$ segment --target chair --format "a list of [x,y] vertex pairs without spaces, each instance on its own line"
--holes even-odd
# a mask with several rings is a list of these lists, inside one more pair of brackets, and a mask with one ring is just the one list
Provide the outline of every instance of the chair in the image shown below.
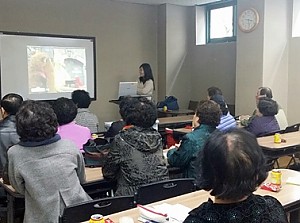
[[189,102],[188,109],[191,110],[195,111],[197,107],[199,102],[198,101],[194,101],[190,100]]
[[283,133],[287,133],[299,131],[300,127],[300,123],[299,123],[286,127],[284,131],[283,132]]
[[[299,131],[300,127],[300,123],[299,123],[286,127],[284,131],[283,132],[283,133],[287,133]],[[293,154],[289,156],[291,156],[291,158],[288,163],[286,167],[287,168],[289,168],[292,162],[295,164],[298,162],[296,160],[297,154]]]
[[196,190],[196,186],[193,178],[183,178],[179,179],[174,179],[156,182],[140,186],[136,192],[135,195],[135,200],[136,204],[141,204],[143,205],[158,201],[169,198],[192,192]]
[[285,132],[282,130],[278,130],[276,131],[270,132],[257,136],[258,137],[263,137],[275,135],[277,133],[281,134]]
[[227,104],[228,108],[229,111],[232,116],[235,116],[235,104]]
[[[275,163],[278,168],[280,167],[279,165],[278,158],[272,158],[266,157],[266,165],[268,170],[270,170],[274,168],[275,165]],[[279,130],[275,131],[263,134],[257,137],[263,137],[275,135],[277,133],[282,134],[283,132],[283,130]]]
[[59,222],[62,223],[71,223],[87,221],[90,219],[91,215],[96,214],[107,215],[118,212],[122,211],[135,207],[134,202],[134,196],[121,196],[119,197],[111,197],[95,200],[93,200],[72,205],[65,207],[63,213],[59,218]]

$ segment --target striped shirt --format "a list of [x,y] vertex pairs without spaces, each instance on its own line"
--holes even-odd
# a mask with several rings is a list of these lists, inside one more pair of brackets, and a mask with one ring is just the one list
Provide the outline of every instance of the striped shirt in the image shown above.
[[236,122],[233,116],[228,112],[227,115],[222,115],[221,117],[220,124],[216,127],[221,131],[228,131],[228,130],[236,127]]

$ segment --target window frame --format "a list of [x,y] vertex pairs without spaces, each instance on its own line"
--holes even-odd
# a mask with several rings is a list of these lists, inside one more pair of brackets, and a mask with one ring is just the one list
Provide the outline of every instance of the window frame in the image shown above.
[[[229,1],[224,1],[211,4],[207,5],[205,10],[206,12],[206,16],[205,14],[206,20],[206,43],[214,43],[231,42],[236,41],[237,27],[237,4],[236,0],[227,0]],[[211,29],[210,23],[211,19],[211,11],[217,9],[228,7],[228,6],[232,6],[233,8],[233,16],[232,20],[233,24],[233,35],[229,37],[213,38],[210,37]]]

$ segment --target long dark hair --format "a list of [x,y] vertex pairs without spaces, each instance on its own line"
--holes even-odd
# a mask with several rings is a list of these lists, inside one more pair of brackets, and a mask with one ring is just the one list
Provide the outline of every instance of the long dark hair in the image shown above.
[[150,64],[146,63],[142,63],[144,64],[141,64],[139,68],[143,68],[144,72],[144,76],[139,78],[140,82],[144,82],[142,83],[145,84],[145,82],[151,79],[153,82],[153,89],[155,89],[154,79],[152,71]]

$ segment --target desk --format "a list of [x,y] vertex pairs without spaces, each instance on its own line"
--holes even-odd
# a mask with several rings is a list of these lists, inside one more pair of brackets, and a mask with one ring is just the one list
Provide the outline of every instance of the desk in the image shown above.
[[[86,178],[86,182],[87,183],[83,184],[83,187],[87,193],[91,196],[97,193],[103,192],[111,189],[111,184],[103,179],[102,173],[102,169],[100,167],[98,168],[85,168]],[[10,185],[4,184],[2,178],[0,178],[0,185],[4,188],[7,193],[7,201],[8,199],[7,208],[7,223],[15,223],[16,211],[17,208],[21,210],[22,213],[24,209],[24,196],[15,191],[15,189]]]
[[298,132],[293,132],[289,133],[281,134],[281,138],[286,140],[286,142],[278,143],[274,143],[274,136],[269,136],[257,138],[258,142],[262,149],[265,155],[271,158],[275,159],[284,156],[291,155],[295,153],[300,152],[300,131],[296,131]]
[[157,110],[160,116],[161,113],[161,115],[166,116],[173,116],[188,115],[192,115],[196,112],[195,111],[187,109],[170,110],[165,111],[161,110],[163,109],[159,109]]
[[[282,188],[280,192],[274,192],[258,189],[255,193],[263,196],[265,195],[269,195],[277,198],[284,207],[287,213],[291,213],[290,218],[291,216],[290,222],[299,222],[294,220],[298,217],[297,213],[300,209],[300,186],[286,184],[287,177],[300,177],[300,173],[296,171],[287,169],[282,169]],[[171,198],[150,204],[149,206],[156,205],[164,203],[173,204],[181,204],[192,209],[198,207],[202,203],[208,200],[209,196],[210,198],[209,192],[202,190],[198,191]],[[107,216],[116,223],[119,223],[119,218],[124,216],[128,216],[133,218],[135,223],[139,223],[138,222],[139,213],[138,208],[134,208]],[[270,174],[266,181],[266,182],[270,182]],[[88,223],[88,221],[84,222]]]
[[123,98],[129,96],[133,98],[144,98],[144,97],[148,99],[149,100],[151,100],[151,96],[147,95],[129,95],[125,96],[121,96],[117,99],[112,99],[108,101],[111,103],[113,103],[119,105]]
[[186,115],[182,116],[166,117],[158,118],[159,121],[158,126],[159,124],[159,128],[167,128],[165,127],[172,128],[180,128],[177,126],[180,126],[191,125],[193,117],[193,115]]

